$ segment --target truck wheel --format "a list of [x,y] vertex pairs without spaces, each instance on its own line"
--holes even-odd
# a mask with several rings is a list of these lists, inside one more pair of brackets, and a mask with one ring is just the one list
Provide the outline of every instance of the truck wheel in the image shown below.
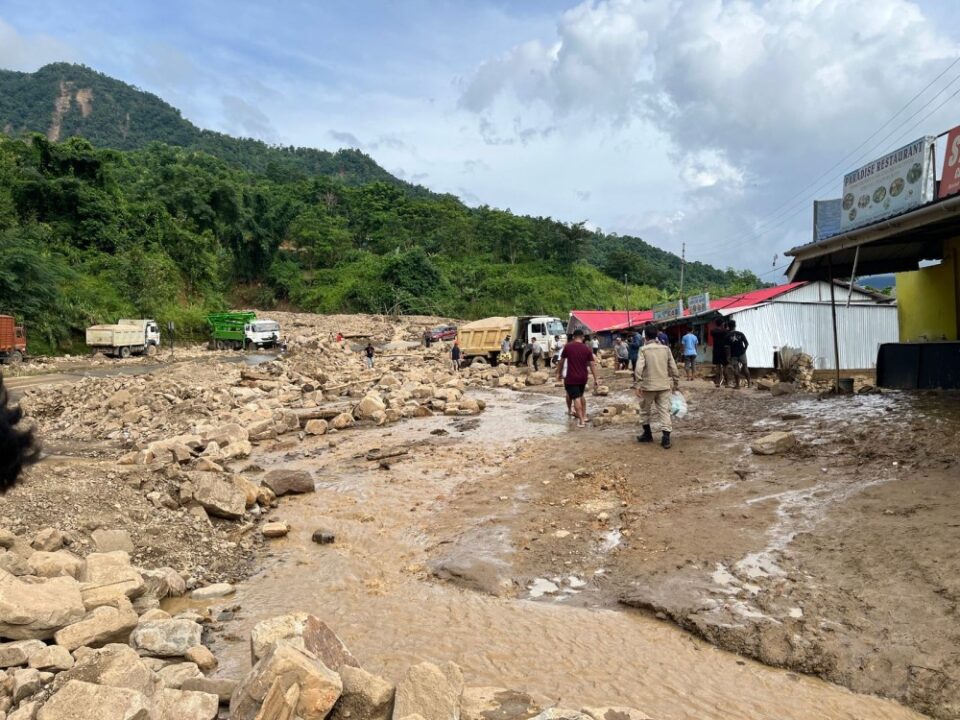
[[154,357],[158,354],[158,350],[157,345],[151,344],[146,347],[146,355],[149,357]]
[[215,343],[215,349],[221,352],[224,348],[223,341],[221,340],[216,340]]
[[487,358],[482,356],[475,356],[470,361],[471,364],[475,364],[479,366],[483,366],[488,364]]
[[119,356],[124,359],[129,358],[131,353],[129,347],[125,346],[119,349]]
[[17,364],[23,361],[23,357],[22,353],[18,350],[14,350],[8,355],[7,362],[9,364]]
[[241,350],[242,348],[242,343],[239,341],[234,341],[233,344],[233,349],[237,351]]

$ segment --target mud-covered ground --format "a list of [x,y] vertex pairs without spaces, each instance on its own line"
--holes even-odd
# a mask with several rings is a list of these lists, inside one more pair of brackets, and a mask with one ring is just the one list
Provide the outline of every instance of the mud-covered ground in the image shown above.
[[[230,467],[255,479],[269,467],[298,467],[313,472],[318,493],[285,501],[271,515],[293,521],[290,538],[265,544],[250,519],[232,523],[176,506],[174,479],[164,468],[120,465],[116,457],[134,440],[103,425],[102,416],[71,413],[71,392],[85,394],[133,374],[151,389],[178,387],[180,396],[160,395],[179,409],[130,420],[147,441],[164,428],[208,419],[207,395],[257,358],[195,350],[176,360],[61,361],[44,375],[13,378],[13,393],[40,404],[45,446],[54,457],[28,471],[27,482],[0,502],[0,525],[23,535],[51,525],[66,531],[71,548],[85,555],[95,528],[128,529],[142,566],[171,565],[197,583],[248,578],[236,597],[244,607],[216,647],[225,667],[239,669],[246,652],[232,647],[250,622],[282,612],[313,610],[336,624],[360,652],[387,670],[400,659],[455,659],[484,682],[519,683],[529,663],[540,663],[538,634],[562,648],[589,637],[581,657],[563,657],[534,674],[544,695],[562,686],[574,700],[594,691],[596,700],[641,698],[656,716],[683,717],[695,708],[702,717],[766,717],[775,701],[848,703],[829,691],[805,685],[791,696],[789,674],[743,664],[718,652],[705,679],[705,643],[683,636],[691,652],[676,641],[673,623],[719,646],[766,663],[823,677],[857,691],[890,697],[936,717],[960,717],[960,655],[956,617],[960,570],[957,461],[960,397],[946,394],[887,394],[834,398],[714,389],[707,381],[684,383],[692,412],[675,426],[673,449],[638,444],[629,376],[601,373],[611,395],[587,399],[593,416],[606,409],[604,420],[580,431],[564,417],[562,390],[549,384],[516,391],[483,387],[487,409],[480,417],[416,417],[385,427],[364,426],[331,436],[288,435],[257,444],[249,458]],[[438,360],[404,355],[431,319],[401,324],[382,318],[291,315],[279,318],[291,337],[344,334],[396,345],[384,362],[430,368]],[[793,430],[800,444],[786,454],[760,457],[751,453],[750,442],[774,430]],[[619,677],[619,664],[606,656],[638,652],[651,663],[649,679]],[[664,637],[619,621],[630,607],[663,621]],[[656,684],[688,688],[692,677],[702,677],[700,690],[683,690],[687,710]],[[309,541],[314,528],[336,530],[337,544],[322,548]],[[623,611],[555,616],[562,606]],[[361,373],[359,360],[347,352],[337,373]],[[834,704],[823,716],[860,717]],[[480,633],[486,649],[462,652]],[[612,644],[607,633],[638,632]],[[535,611],[511,598],[537,600]],[[661,659],[650,646],[677,657]]]
[[[815,674],[858,691],[893,697],[934,717],[960,717],[960,632],[956,614],[960,590],[960,472],[957,461],[960,400],[957,396],[889,394],[820,399],[809,395],[772,396],[765,391],[716,389],[705,381],[684,384],[690,400],[691,416],[676,423],[672,450],[636,443],[636,425],[614,425],[541,439],[535,457],[522,459],[487,481],[481,493],[468,482],[438,516],[433,566],[439,576],[482,591],[564,603],[610,607],[622,603],[676,623],[722,647],[775,665]],[[785,455],[756,456],[749,449],[751,441],[773,430],[794,430],[801,443]],[[483,535],[507,540],[495,561],[469,550]],[[614,379],[610,402],[629,399],[627,379]]]

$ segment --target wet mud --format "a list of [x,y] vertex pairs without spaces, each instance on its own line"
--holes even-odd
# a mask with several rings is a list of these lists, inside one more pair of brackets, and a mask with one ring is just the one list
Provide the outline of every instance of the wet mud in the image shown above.
[[[796,401],[723,394],[698,386],[691,392],[691,418],[676,429],[675,449],[637,448],[632,425],[577,431],[567,419],[559,392],[488,394],[487,410],[479,419],[425,418],[394,427],[264,446],[245,471],[251,475],[277,467],[309,468],[315,475],[317,493],[284,501],[271,518],[287,520],[294,528],[286,538],[269,543],[256,573],[224,604],[233,619],[213,639],[223,675],[235,675],[249,666],[248,631],[257,621],[283,612],[309,611],[325,619],[370,669],[395,679],[408,664],[425,659],[460,663],[470,684],[509,686],[562,706],[613,703],[637,707],[657,718],[912,718],[916,713],[891,701],[854,693],[816,678],[766,666],[745,656],[856,686],[829,671],[844,663],[839,654],[815,668],[790,655],[825,621],[809,597],[824,597],[822,583],[799,550],[808,534],[830,524],[837,509],[890,483],[839,490],[863,453],[822,441],[816,419]],[[745,442],[789,421],[805,440],[796,456],[758,459],[749,455]],[[316,545],[309,540],[317,528],[336,534],[334,545]],[[781,637],[765,637],[767,625],[792,632],[784,653]],[[910,698],[880,686],[861,689],[910,702]],[[629,390],[622,386],[603,402],[623,402]]]

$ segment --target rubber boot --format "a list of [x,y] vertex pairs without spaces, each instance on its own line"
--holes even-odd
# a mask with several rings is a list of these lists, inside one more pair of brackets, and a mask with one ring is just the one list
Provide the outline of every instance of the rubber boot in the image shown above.
[[653,437],[651,427],[648,423],[643,425],[643,434],[637,436],[638,442],[644,443],[653,442]]
[[671,435],[670,431],[663,431],[662,436],[661,447],[668,450],[671,446],[670,434]]

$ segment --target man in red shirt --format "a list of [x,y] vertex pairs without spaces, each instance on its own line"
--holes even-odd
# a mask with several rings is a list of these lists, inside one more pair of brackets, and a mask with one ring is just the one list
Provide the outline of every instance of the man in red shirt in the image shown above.
[[578,427],[582,428],[586,426],[586,409],[584,393],[591,373],[593,377],[594,389],[598,385],[595,360],[593,352],[584,342],[584,335],[582,330],[576,330],[573,334],[573,341],[564,345],[557,368],[557,380],[563,379],[568,400],[572,402],[573,408],[578,420]]

